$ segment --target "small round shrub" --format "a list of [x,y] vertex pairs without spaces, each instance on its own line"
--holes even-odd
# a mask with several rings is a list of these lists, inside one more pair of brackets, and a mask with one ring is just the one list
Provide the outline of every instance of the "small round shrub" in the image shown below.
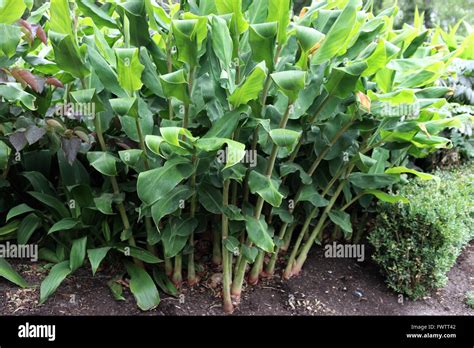
[[429,181],[413,180],[400,188],[400,194],[410,200],[409,204],[399,205],[379,204],[375,230],[369,235],[369,241],[375,248],[373,259],[378,263],[386,277],[389,287],[414,299],[426,296],[432,289],[443,287],[447,281],[447,273],[452,267],[463,248],[470,240],[474,239],[474,165],[473,164],[448,172],[436,172],[441,181]]

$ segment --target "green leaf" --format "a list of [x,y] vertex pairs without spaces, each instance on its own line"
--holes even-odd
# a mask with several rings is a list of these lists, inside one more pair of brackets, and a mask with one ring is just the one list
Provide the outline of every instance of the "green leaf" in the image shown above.
[[8,83],[0,85],[0,96],[10,102],[21,102],[22,105],[31,110],[36,110],[36,107],[34,103],[36,99],[36,97],[24,91],[19,83]]
[[111,28],[116,28],[117,26],[116,21],[105,11],[100,7],[96,5],[94,0],[77,0],[77,4],[80,10],[84,15],[89,17],[93,19],[94,23],[101,27],[105,26]]
[[161,144],[165,141],[164,140],[161,136],[150,135],[147,135],[145,138],[145,142],[147,147],[154,153],[160,156],[161,156],[160,149]]
[[2,277],[23,288],[25,288],[29,286],[29,285],[12,267],[4,258],[0,258],[0,277]]
[[241,143],[229,139],[219,138],[203,138],[196,141],[195,146],[199,149],[207,152],[211,152],[219,150],[224,144],[228,144],[225,152],[221,152],[218,156],[218,161],[221,163],[226,163],[225,169],[233,166],[239,163],[245,156],[245,145]]
[[107,284],[110,289],[115,300],[120,301],[125,301],[125,299],[122,294],[123,294],[123,289],[122,285],[116,282],[117,279],[111,279]]
[[75,218],[65,218],[57,222],[49,229],[48,234],[50,234],[59,231],[64,231],[74,229],[79,226],[80,226],[81,223]]
[[26,244],[31,236],[35,231],[41,224],[41,219],[34,214],[28,214],[22,221],[18,229],[17,236],[17,240],[19,244]]
[[175,187],[171,192],[161,199],[156,202],[151,208],[151,214],[156,226],[158,226],[162,218],[174,212],[180,208],[180,203],[185,201],[191,197],[193,193],[188,187],[183,185],[178,185],[180,186]]
[[286,43],[287,39],[287,29],[290,23],[290,0],[269,0],[268,9],[268,13],[267,22],[277,22],[278,24],[277,41],[280,46],[282,46]]
[[305,85],[306,73],[303,71],[294,70],[290,71],[279,72],[271,74],[273,80],[277,86],[279,90],[289,98],[290,103],[295,102],[298,97],[299,92],[303,89]]
[[377,189],[386,187],[392,185],[396,183],[400,180],[400,175],[382,174],[374,174],[356,173],[352,173],[349,177],[349,181],[356,186],[363,189]]
[[46,278],[42,281],[40,288],[40,304],[42,304],[54,293],[61,283],[68,275],[72,273],[72,272],[69,266],[69,261],[67,260],[57,264],[51,268],[50,272]]
[[252,50],[253,61],[258,62],[265,61],[267,67],[273,70],[274,62],[275,39],[277,34],[278,22],[271,22],[269,23],[264,23],[254,24],[250,26],[249,35],[249,43]]
[[125,97],[127,98],[122,98],[110,99],[109,101],[111,105],[113,111],[119,115],[120,116],[129,116],[134,118],[138,118],[139,117],[138,112],[138,101],[136,97]]
[[114,213],[112,209],[113,198],[113,194],[104,193],[100,196],[94,198],[94,203],[96,207],[102,214],[109,215],[114,215]]
[[228,236],[228,237],[224,239],[224,245],[226,249],[230,252],[235,255],[238,255],[240,248],[239,249],[240,243],[237,238],[236,238],[232,236]]
[[70,268],[72,272],[73,272],[79,268],[83,265],[86,253],[87,237],[88,236],[86,236],[79,239],[73,240],[72,245],[70,256]]
[[162,262],[162,260],[157,257],[147,250],[137,247],[132,246],[129,246],[125,247],[117,247],[116,249],[121,251],[122,252],[127,256],[138,259],[145,262],[145,263],[154,264]]
[[236,28],[236,32],[232,34],[240,35],[248,29],[248,24],[246,20],[242,11],[242,0],[215,0],[215,4],[218,14],[223,15],[232,13],[233,15],[230,26],[232,28]]
[[304,185],[309,185],[312,183],[312,179],[301,166],[295,163],[291,162],[287,162],[280,165],[280,175],[281,177],[285,177],[290,174],[298,171],[299,172],[299,176],[301,180]]
[[343,11],[332,25],[320,47],[313,56],[312,64],[317,65],[321,65],[334,57],[338,56],[338,53],[345,50],[351,38],[351,34],[356,23],[357,10],[361,3],[361,0],[349,0]]
[[10,209],[10,210],[7,215],[6,219],[6,223],[7,222],[12,218],[23,214],[28,212],[32,212],[36,210],[30,207],[26,204],[22,203],[22,204],[16,206]]
[[283,197],[279,190],[280,181],[273,179],[261,174],[254,170],[250,173],[249,178],[249,188],[253,194],[257,194],[274,207],[280,207]]
[[235,107],[246,104],[250,101],[257,99],[264,86],[264,82],[267,76],[267,69],[264,61],[263,61],[257,65],[250,74],[241,85],[236,88],[236,89],[228,99],[231,104]]
[[155,284],[150,276],[147,271],[139,267],[132,263],[128,262],[125,265],[128,273],[130,276],[130,290],[134,296],[138,306],[141,310],[145,311],[150,310],[158,306],[160,302],[160,297],[157,289]]
[[165,97],[159,76],[157,70],[150,57],[146,48],[142,47],[140,50],[140,62],[145,66],[142,76],[142,80],[145,86],[156,95],[163,98]]
[[102,57],[98,51],[94,47],[89,46],[87,50],[87,54],[88,60],[95,72],[100,81],[104,86],[107,89],[112,93],[120,97],[128,97],[127,93],[120,87],[117,74],[110,66],[106,59]]
[[85,65],[79,48],[72,34],[67,35],[50,30],[48,34],[54,50],[56,66],[66,71],[75,77],[80,78],[86,77],[89,73],[88,69]]
[[2,141],[0,141],[0,170],[4,170],[7,168],[9,160],[9,157],[11,152],[11,148]]
[[407,198],[397,195],[391,195],[382,191],[376,190],[368,190],[363,193],[373,195],[383,202],[385,202],[393,204],[401,202],[402,203],[409,203],[409,201]]
[[361,75],[368,67],[367,63],[363,62],[359,62],[347,66],[342,68],[333,68],[327,82],[324,87],[329,94],[336,97],[340,99],[344,99],[350,96],[355,90],[356,85]]
[[242,255],[247,261],[247,262],[251,263],[255,262],[255,260],[258,254],[258,249],[254,247],[248,247],[247,245],[243,244],[242,247]]
[[301,191],[301,192],[297,198],[297,202],[304,201],[310,202],[314,207],[324,207],[328,205],[329,201],[327,200],[317,192],[317,189],[312,185],[305,185]]
[[285,148],[291,153],[296,146],[301,136],[301,132],[294,131],[286,129],[272,129],[269,134],[274,144],[280,147]]
[[207,183],[202,183],[198,188],[198,198],[201,205],[209,212],[216,214],[222,214],[223,202],[222,191]]
[[9,59],[15,55],[21,38],[21,31],[20,27],[6,24],[0,23],[0,57],[5,56]]
[[135,169],[138,173],[142,171],[142,167],[144,154],[143,150],[137,149],[129,149],[131,150],[127,150],[119,151],[119,156],[123,163],[124,163],[128,166]]
[[368,57],[364,60],[367,64],[368,68],[364,71],[362,75],[367,77],[376,74],[379,70],[383,69],[392,58],[398,53],[400,49],[396,46],[387,41],[382,39],[378,43],[373,53]]
[[128,92],[129,96],[132,96],[134,92],[140,89],[143,85],[141,78],[143,72],[145,68],[141,63],[139,59],[139,53],[138,48],[116,48],[115,51],[117,59],[117,68],[118,80],[120,85],[124,90]]
[[203,17],[198,19],[172,20],[172,31],[174,35],[175,41],[178,51],[178,60],[184,63],[186,63],[193,67],[198,64],[199,51],[201,48],[203,41],[207,35],[207,18]]
[[332,222],[340,227],[345,233],[346,231],[345,236],[350,235],[352,232],[352,224],[350,219],[350,215],[344,212],[340,211],[330,211],[328,215]]
[[2,0],[0,3],[0,23],[11,24],[15,23],[16,21],[20,19],[24,12],[25,12],[26,8],[25,2],[22,0]]
[[4,237],[9,235],[15,232],[18,228],[20,224],[20,221],[16,220],[13,221],[1,227],[0,228],[0,236]]
[[175,286],[171,281],[167,275],[157,267],[153,267],[153,278],[158,286],[167,294],[175,297],[179,295],[179,292]]
[[249,112],[249,107],[246,105],[242,105],[242,106],[224,114],[223,116],[213,123],[211,128],[206,134],[203,138],[231,138],[237,126],[243,115],[247,116]]
[[117,3],[126,15],[128,19],[128,31],[131,45],[136,47],[147,46],[151,40],[150,36],[150,32],[147,18],[146,5],[144,0],[129,0],[131,1],[119,2]]
[[307,27],[303,26],[296,26],[296,37],[301,47],[304,52],[309,52],[316,49],[318,44],[324,39],[325,35],[322,33],[312,28]]
[[70,217],[70,213],[68,210],[61,201],[60,201],[55,197],[48,194],[32,191],[34,192],[28,192],[29,194],[42,203],[51,208],[61,216],[65,218]]
[[267,252],[273,253],[274,249],[274,244],[272,238],[268,232],[268,227],[265,221],[264,217],[262,217],[258,220],[252,216],[246,216],[246,229],[250,240],[258,247]]
[[102,261],[106,256],[111,247],[101,247],[103,248],[89,249],[87,250],[87,254],[91,265],[93,276],[96,272],[99,266]]
[[182,69],[172,73],[161,75],[160,79],[163,90],[164,95],[168,98],[173,97],[184,103],[189,103],[190,101],[188,90],[188,86],[184,70]]
[[174,218],[169,220],[169,221],[162,233],[162,240],[166,257],[170,258],[175,256],[182,251],[186,244],[189,237],[194,231],[198,224],[198,220],[193,218],[189,218],[184,220],[180,218]]
[[97,171],[106,176],[117,176],[116,162],[119,160],[114,156],[106,152],[87,152],[87,158],[89,161],[91,166],[93,166]]
[[50,5],[50,20],[49,24],[52,31],[63,34],[68,34],[73,35],[73,28],[72,17],[70,12],[68,0],[51,0]]
[[181,147],[180,142],[180,136],[184,136],[191,140],[191,141],[195,141],[197,139],[192,136],[192,135],[190,131],[184,128],[180,127],[162,127],[164,128],[160,128],[160,132],[163,139],[164,140],[168,143],[174,146]]
[[434,175],[429,174],[420,172],[413,169],[405,168],[407,167],[399,166],[401,167],[396,167],[390,168],[385,171],[386,174],[394,174],[409,173],[415,175],[421,179],[422,180],[434,180],[440,183],[440,178]]
[[212,37],[211,35],[213,49],[216,55],[222,63],[224,69],[228,69],[232,62],[233,43],[227,24],[225,20],[214,15],[211,19]]
[[159,200],[165,197],[183,180],[189,177],[193,172],[193,167],[190,161],[185,158],[179,158],[167,161],[163,167],[140,173],[138,178],[137,187],[137,191],[140,198],[146,205],[150,206]]

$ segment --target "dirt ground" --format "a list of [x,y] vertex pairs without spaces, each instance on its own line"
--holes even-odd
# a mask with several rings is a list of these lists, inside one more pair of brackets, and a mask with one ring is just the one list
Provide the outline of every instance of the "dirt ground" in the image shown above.
[[[469,290],[474,291],[474,243],[471,243],[464,251],[449,274],[449,283],[431,296],[415,302],[407,299],[401,301],[399,295],[386,288],[384,281],[377,268],[370,260],[360,263],[350,259],[330,259],[324,257],[322,250],[316,250],[307,261],[302,276],[283,282],[277,274],[272,280],[261,281],[257,286],[248,288],[244,291],[241,303],[233,315],[474,315],[474,311],[464,303],[465,292]],[[52,297],[43,305],[38,305],[39,291],[39,283],[47,274],[41,264],[24,264],[12,262],[13,266],[31,283],[38,286],[27,289],[21,289],[0,278],[0,315],[223,315],[219,290],[209,287],[209,280],[204,277],[200,284],[192,289],[184,287],[179,299],[162,294],[162,301],[156,309],[148,312],[142,312],[136,307],[133,297],[127,289],[124,293],[125,301],[115,301],[107,285],[107,281],[114,275],[112,270],[105,270],[92,277],[90,270],[83,268],[65,280]]]

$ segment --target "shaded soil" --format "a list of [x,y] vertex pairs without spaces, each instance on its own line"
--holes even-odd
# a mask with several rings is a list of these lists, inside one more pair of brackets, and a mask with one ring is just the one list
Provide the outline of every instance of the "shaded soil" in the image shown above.
[[[282,282],[278,273],[272,280],[263,280],[256,286],[247,288],[243,294],[241,304],[235,311],[234,315],[474,315],[474,311],[464,303],[466,291],[474,291],[474,243],[470,244],[464,251],[449,274],[449,282],[444,288],[421,300],[415,301],[404,299],[387,288],[376,266],[370,261],[360,263],[350,259],[330,259],[324,257],[322,250],[315,250],[307,261],[301,276]],[[27,289],[20,289],[0,277],[0,315],[223,315],[222,311],[219,286],[213,287],[216,275],[204,275],[201,284],[191,289],[184,287],[179,299],[162,294],[162,301],[157,309],[144,313],[136,307],[133,297],[127,289],[124,293],[125,301],[115,301],[106,283],[116,274],[117,270],[107,269],[92,277],[90,270],[81,269],[64,281],[53,296],[43,305],[38,305],[39,291],[39,282],[48,274],[42,264],[26,264],[12,261],[13,266],[31,283],[37,286]]]

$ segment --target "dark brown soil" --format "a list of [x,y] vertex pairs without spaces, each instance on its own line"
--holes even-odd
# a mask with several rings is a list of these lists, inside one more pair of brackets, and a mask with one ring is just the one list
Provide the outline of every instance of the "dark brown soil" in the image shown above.
[[[474,310],[468,307],[464,302],[466,291],[474,291],[474,243],[470,244],[464,251],[449,274],[449,283],[430,297],[415,302],[401,297],[387,288],[376,266],[369,261],[361,263],[348,259],[326,259],[321,250],[316,250],[309,258],[301,275],[289,281],[282,282],[278,275],[272,280],[265,280],[256,286],[247,288],[244,292],[241,305],[235,310],[234,315],[474,315]],[[80,269],[74,275],[67,278],[52,297],[44,305],[38,306],[39,286],[28,289],[21,289],[0,278],[0,315],[223,315],[219,289],[213,289],[208,278],[192,289],[186,288],[182,289],[183,296],[176,298],[162,295],[162,301],[157,309],[143,313],[136,307],[133,297],[127,290],[124,294],[126,300],[119,302],[114,300],[110,291],[106,284],[115,273],[111,270],[102,271],[93,278],[89,269]],[[15,268],[22,273],[29,282],[38,285],[47,272],[41,264],[24,264],[12,262]]]

